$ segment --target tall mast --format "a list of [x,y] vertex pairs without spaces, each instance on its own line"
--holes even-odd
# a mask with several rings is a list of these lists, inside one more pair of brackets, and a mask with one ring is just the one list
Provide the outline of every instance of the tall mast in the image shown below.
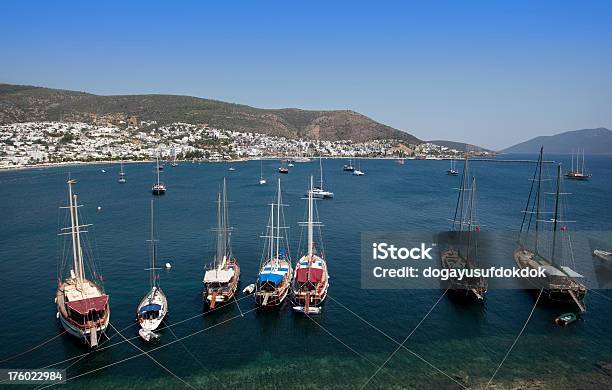
[[558,225],[559,212],[560,196],[561,166],[559,163],[557,171],[557,178],[555,200],[555,204],[553,224],[553,234],[551,254],[551,262],[556,263],[554,258],[555,252],[556,240]]
[[151,252],[150,277],[150,284],[153,288],[156,284],[156,252],[155,236],[154,227],[154,202],[155,201],[151,200],[150,207],[151,216],[150,227],[150,248]]
[[584,174],[585,157],[585,150],[583,147],[583,156],[582,161],[581,174]]
[[269,227],[269,243],[268,247],[269,255],[268,259],[270,260],[274,258],[274,219],[275,221],[274,212],[274,203],[270,204],[271,209]]
[[71,232],[73,255],[73,268],[75,276],[78,281],[79,275],[78,271],[79,267],[79,263],[77,249],[78,245],[77,244],[77,238],[75,226],[76,226],[74,219],[74,211],[73,202],[72,185],[76,182],[70,179],[67,181],[69,188],[69,205],[71,224]]
[[214,265],[218,266],[221,264],[223,256],[223,241],[222,237],[223,231],[222,233],[221,199],[221,192],[218,193],[217,208],[217,243],[216,264]]
[[472,177],[471,187],[471,191],[469,205],[469,214],[468,212],[469,218],[468,225],[467,240],[466,259],[469,259],[470,253],[470,249],[473,227],[474,209],[475,195],[476,185],[476,181],[475,177]]
[[572,148],[571,160],[572,168],[570,172],[574,172],[574,151]]
[[229,258],[230,247],[229,222],[227,202],[227,192],[226,179],[224,176],[223,185],[223,216],[222,220],[223,222],[223,239],[224,257]]
[[157,183],[159,186],[160,182],[160,177],[159,160],[159,152],[156,157],[156,163],[157,179]]
[[277,234],[275,238],[276,242],[276,254],[275,258],[279,260],[279,254],[280,232],[280,218],[281,196],[281,191],[280,178],[278,179],[277,200],[277,207],[276,226]]
[[320,189],[323,190],[323,179],[322,162],[322,158],[321,155],[319,160],[320,162]]
[[313,245],[314,247],[313,232],[313,178],[311,175],[310,182],[310,189],[308,193],[308,220],[307,224],[308,234],[308,253],[309,259],[312,259],[313,254],[314,250]]
[[541,197],[542,178],[543,158],[543,146],[541,146],[540,153],[538,163],[538,176],[536,196],[536,210],[535,233],[535,240],[534,247],[535,253],[538,253],[538,247],[539,229],[540,219]]
[[459,197],[459,205],[458,203],[459,211],[459,231],[464,231],[464,210],[466,201],[465,196],[465,192],[467,189],[469,177],[469,164],[467,155],[466,154],[462,179]]
[[76,233],[77,255],[77,259],[78,269],[74,271],[78,275],[77,277],[79,282],[81,282],[85,279],[84,274],[84,270],[81,244],[80,239],[80,231],[78,215],[78,204],[77,195],[75,194],[73,195],[74,201],[74,218]]

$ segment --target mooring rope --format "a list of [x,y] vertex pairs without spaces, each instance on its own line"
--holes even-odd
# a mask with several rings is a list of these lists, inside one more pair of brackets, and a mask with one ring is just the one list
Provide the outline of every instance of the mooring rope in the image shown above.
[[110,326],[126,341],[131,345],[138,350],[143,353],[164,370],[171,375],[181,382],[187,387],[196,390],[198,389],[180,377],[162,364],[149,353],[145,351],[129,340],[121,333],[111,324],[109,322],[109,326]]
[[395,339],[362,317],[356,313],[334,298],[328,295],[329,298],[349,312],[362,321],[380,333],[391,341],[410,353],[428,365],[432,368],[448,378],[462,388],[467,389],[463,384],[427,360]]
[[369,383],[384,367],[402,347],[409,339],[424,321],[447,293],[448,289],[446,289],[442,295],[438,299],[425,315],[416,326],[402,342],[385,361],[365,383],[361,387],[363,390]]
[[39,348],[56,339],[66,333],[66,331],[65,330],[60,333],[47,340],[24,351],[6,358],[0,361],[0,363],[3,363],[33,351]]
[[510,347],[506,353],[504,357],[494,372],[492,376],[485,387],[485,390],[489,387],[491,383],[509,355],[523,333],[534,312],[537,305],[539,301],[543,291],[541,288],[538,296],[534,305],[532,308],[530,313],[521,330]]
[[595,290],[588,290],[591,292],[596,294],[609,301],[612,301],[612,298],[609,297]]

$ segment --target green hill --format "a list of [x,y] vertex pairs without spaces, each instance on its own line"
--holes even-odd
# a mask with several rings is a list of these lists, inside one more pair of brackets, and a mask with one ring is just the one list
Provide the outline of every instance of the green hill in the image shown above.
[[260,133],[294,138],[298,137],[333,141],[338,140],[368,141],[376,139],[395,138],[414,143],[423,142],[412,135],[377,122],[359,113],[348,110],[319,111],[303,110],[293,108],[279,109],[263,109],[237,104],[188,96],[174,95],[128,95],[102,96],[81,92],[20,85],[0,84],[0,124],[31,121],[59,120],[92,122],[101,116],[117,121],[133,115],[145,120],[154,120],[161,124],[182,121],[182,122],[206,124],[222,129]]

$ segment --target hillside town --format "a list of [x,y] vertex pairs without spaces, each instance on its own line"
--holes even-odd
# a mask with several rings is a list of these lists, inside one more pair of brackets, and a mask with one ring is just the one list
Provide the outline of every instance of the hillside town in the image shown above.
[[217,129],[204,124],[175,123],[168,125],[159,125],[153,121],[133,121],[118,125],[100,125],[77,122],[26,122],[0,126],[0,168],[7,168],[59,163],[107,161],[117,160],[132,161],[149,160],[158,156],[163,159],[220,161],[245,159],[274,158],[285,159],[317,156],[332,157],[413,158],[460,158],[464,153],[450,148],[429,143],[415,145],[392,139],[355,143],[349,140],[335,141],[292,139],[261,134]]

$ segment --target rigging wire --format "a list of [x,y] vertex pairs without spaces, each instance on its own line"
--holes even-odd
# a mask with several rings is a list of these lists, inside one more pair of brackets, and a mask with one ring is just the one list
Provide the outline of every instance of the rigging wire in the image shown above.
[[485,390],[489,387],[491,383],[511,352],[516,344],[523,333],[534,312],[537,305],[542,295],[543,289],[540,289],[538,296],[534,305],[532,308],[530,313],[521,330],[510,347],[506,353],[504,357],[496,369],[485,387]]

